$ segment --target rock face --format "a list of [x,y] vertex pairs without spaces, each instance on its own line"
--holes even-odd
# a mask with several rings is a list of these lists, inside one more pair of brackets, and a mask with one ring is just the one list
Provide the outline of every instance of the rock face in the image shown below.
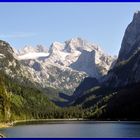
[[35,72],[35,70],[25,66],[20,63],[17,59],[17,57],[14,52],[12,48],[8,43],[4,41],[0,41],[0,71],[4,72],[7,75],[11,77],[15,80],[19,82],[24,83],[28,81],[34,81],[34,83],[40,83],[41,85],[41,79],[39,79]]
[[133,84],[140,82],[140,51],[139,51],[134,55],[133,55],[129,60],[121,62],[114,67],[109,73],[107,77],[108,77],[107,81],[109,81],[105,83],[108,83],[108,86],[117,87],[117,88],[119,87],[123,87],[128,85]]
[[1,40],[0,41],[0,70],[6,73],[6,74],[12,76],[10,77],[14,77],[20,70],[20,66],[18,62],[14,57],[14,52],[10,45],[6,42]]
[[22,50],[17,55],[18,60],[24,65],[34,70],[38,78],[41,82],[44,88],[47,85],[61,90],[61,92],[67,91],[71,94],[74,90],[84,78],[88,76],[97,78],[99,80],[101,76],[106,74],[110,68],[115,59],[115,58],[112,57],[105,54],[98,46],[88,42],[80,38],[76,38],[64,42],[64,43],[55,42],[51,45],[49,50],[47,51],[43,51],[47,49],[42,47],[38,49],[30,47],[26,47]]
[[[83,50],[81,54],[77,60],[77,61],[71,64],[70,67],[73,69],[80,71],[85,71],[88,75],[92,77],[96,77],[96,78],[101,76],[101,74],[97,68],[95,61],[95,52],[94,50],[90,52],[89,52],[85,50]],[[84,65],[83,63],[84,61]]]
[[108,85],[110,86],[117,87],[121,87],[132,84],[140,82],[140,12],[136,12],[138,13],[135,13],[132,21],[128,26],[125,32],[122,43],[117,62],[112,70],[110,70],[106,81],[108,81]]
[[[140,95],[139,97],[140,85],[140,12],[136,12],[138,13],[135,13],[132,21],[128,26],[125,32],[119,54],[119,56],[114,65],[109,71],[107,75],[102,78],[102,82],[95,84],[97,82],[93,82],[93,86],[92,83],[93,79],[89,79],[89,81],[85,79],[76,89],[74,93],[74,95],[79,97],[80,98],[76,98],[75,103],[72,104],[74,105],[79,105],[86,108],[95,107],[99,106],[98,107],[99,110],[101,110],[98,115],[100,114],[100,113],[104,115],[100,118],[103,119],[105,116],[108,120],[108,118],[127,119],[125,118],[130,119],[131,118],[133,120],[139,118],[139,113],[137,112],[140,112],[139,107],[140,106],[139,101]],[[97,110],[95,108],[95,115]],[[93,118],[95,119],[96,114]]]
[[118,60],[121,61],[126,60],[128,59],[140,49],[140,11],[139,11],[134,14],[132,22],[129,24],[125,32],[125,35],[124,35],[121,47],[119,54]]

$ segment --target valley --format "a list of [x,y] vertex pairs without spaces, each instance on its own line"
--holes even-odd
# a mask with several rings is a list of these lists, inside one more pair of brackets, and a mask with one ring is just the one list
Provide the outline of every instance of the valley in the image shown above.
[[139,101],[140,83],[140,30],[139,32],[140,24],[140,11],[134,14],[132,22],[128,25],[123,38],[121,48],[118,57],[108,55],[102,51],[100,47],[81,38],[75,38],[68,40],[63,43],[57,42],[53,42],[49,49],[39,45],[35,47],[27,46],[20,50],[13,49],[10,44],[4,41],[0,40],[0,122],[7,123],[22,120],[55,119],[66,119],[70,120],[76,118],[76,119],[95,120],[135,120],[140,120],[140,115],[139,111],[140,105]]

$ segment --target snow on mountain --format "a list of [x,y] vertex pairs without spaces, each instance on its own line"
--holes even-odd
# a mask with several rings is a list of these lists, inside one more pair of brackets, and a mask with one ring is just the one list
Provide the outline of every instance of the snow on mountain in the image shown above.
[[46,57],[50,54],[49,53],[37,52],[39,53],[35,52],[29,52],[29,53],[22,55],[18,56],[18,59],[21,60],[32,59],[36,59],[42,57]]
[[29,46],[25,46],[23,49],[16,51],[18,50],[14,50],[14,51],[16,54],[17,59],[20,60],[22,60],[35,59],[47,57],[49,55],[48,51],[49,50],[41,45],[37,45],[36,47]]
[[101,50],[99,46],[89,42],[80,38],[75,38],[66,41],[63,43],[55,42],[50,46],[49,50],[45,49],[45,47],[39,46],[35,47],[27,46],[18,52],[17,55],[18,60],[24,65],[34,70],[39,80],[40,79],[41,79],[41,83],[44,87],[49,85],[49,86],[61,89],[62,92],[68,90],[72,93],[74,90],[84,78],[88,76],[97,78],[99,80],[101,76],[106,74],[110,68],[115,59],[111,56],[107,55]]
[[[49,61],[52,63],[56,63],[66,67],[69,67],[76,70],[87,73],[88,75],[92,77],[96,77],[98,80],[100,77],[101,76],[107,74],[107,73],[111,66],[113,61],[116,59],[111,56],[107,55],[101,50],[99,46],[88,42],[89,41],[84,40],[80,38],[76,38],[67,41],[66,40],[64,44],[56,42],[51,45],[49,52],[50,54],[47,60],[48,61]],[[94,56],[90,58],[88,57],[92,55],[92,54],[94,50],[95,55],[96,56]],[[85,52],[89,53],[87,54],[89,55],[84,55]],[[77,62],[77,61],[80,61],[79,65]],[[87,67],[87,62],[88,64],[90,61],[90,63]],[[83,60],[78,60],[81,58]],[[82,56],[82,57],[79,56],[83,55]],[[93,64],[94,62],[95,64],[95,65]],[[76,66],[77,63],[78,65]],[[91,66],[94,65],[93,67]],[[92,72],[89,72],[90,71]]]

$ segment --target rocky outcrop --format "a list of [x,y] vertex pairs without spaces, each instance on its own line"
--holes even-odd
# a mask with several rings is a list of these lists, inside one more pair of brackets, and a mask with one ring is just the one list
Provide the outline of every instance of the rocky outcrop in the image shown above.
[[106,82],[108,86],[117,87],[121,87],[132,84],[140,82],[140,13],[139,11],[135,13],[132,21],[128,26],[125,32],[122,43],[121,47],[117,61],[113,69],[109,71],[108,75],[107,76]]
[[140,49],[140,11],[139,11],[134,14],[132,22],[129,24],[125,32],[121,46],[121,48],[119,54],[118,61],[124,61],[128,59]]
[[95,52],[94,50],[90,52],[89,52],[85,50],[83,50],[81,54],[77,60],[77,61],[71,64],[70,66],[71,68],[76,70],[78,71],[82,71],[86,72],[86,74],[92,77],[98,77],[98,79],[101,75],[101,72],[100,74],[98,68],[97,70],[97,65],[95,63]]

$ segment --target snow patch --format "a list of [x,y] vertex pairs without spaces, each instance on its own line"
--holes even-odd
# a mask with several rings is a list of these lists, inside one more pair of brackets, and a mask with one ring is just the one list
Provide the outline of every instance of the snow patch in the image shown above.
[[28,54],[18,56],[18,59],[21,60],[34,59],[36,59],[40,57],[45,57],[49,56],[49,53],[41,53],[43,52],[39,53],[31,52],[30,53],[26,53]]

